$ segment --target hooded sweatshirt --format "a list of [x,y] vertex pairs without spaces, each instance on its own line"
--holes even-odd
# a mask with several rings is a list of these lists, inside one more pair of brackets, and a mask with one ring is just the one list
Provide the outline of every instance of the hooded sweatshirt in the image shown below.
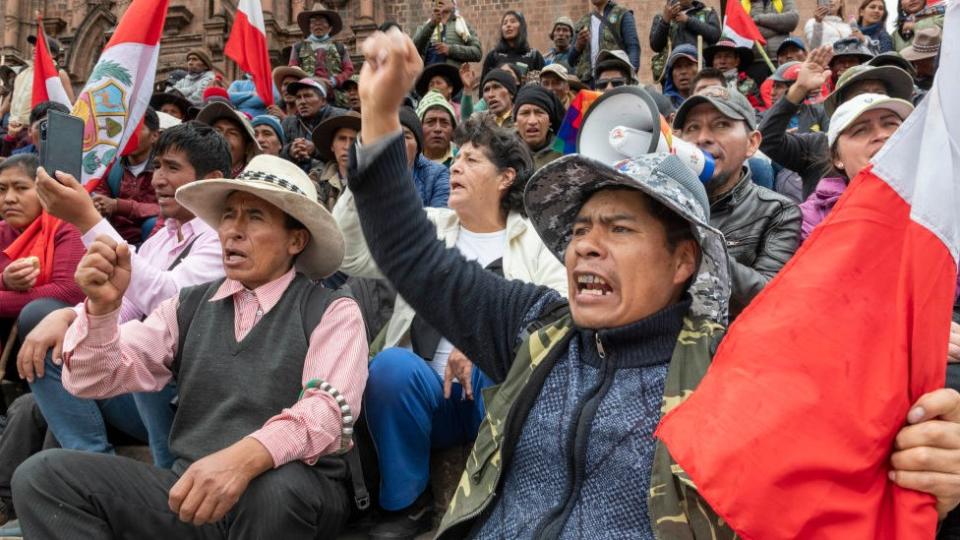
[[676,47],[671,54],[665,66],[663,88],[663,94],[670,98],[671,102],[675,108],[679,108],[686,98],[681,95],[674,82],[673,77],[673,66],[676,60],[681,56],[691,56],[696,58],[697,54],[696,48],[691,45],[685,44]]
[[801,241],[806,240],[814,228],[825,219],[847,187],[847,179],[840,177],[825,177],[818,183],[814,192],[800,206],[802,216],[801,235]]

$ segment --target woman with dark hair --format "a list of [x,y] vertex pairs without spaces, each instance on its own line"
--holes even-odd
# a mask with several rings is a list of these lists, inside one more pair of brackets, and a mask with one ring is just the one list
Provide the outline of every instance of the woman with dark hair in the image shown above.
[[893,40],[885,28],[888,13],[884,0],[862,0],[858,9],[857,23],[853,35],[858,37],[878,54],[894,50]]
[[[0,264],[0,350],[13,344],[7,341],[13,327],[17,326],[21,339],[50,311],[82,301],[84,295],[74,279],[76,268],[85,251],[79,230],[71,224],[57,220],[44,211],[36,187],[37,155],[27,153],[8,158],[0,164]],[[16,362],[8,362],[7,372],[0,375],[16,381]],[[0,521],[3,513],[3,503],[0,501]]]
[[894,49],[898,52],[911,45],[918,31],[936,26],[943,30],[946,2],[941,2],[929,7],[924,0],[898,0],[898,16],[893,37]]
[[[433,505],[428,484],[431,449],[443,449],[473,442],[485,410],[480,390],[493,384],[487,375],[472,367],[471,362],[398,296],[390,319],[382,335],[383,348],[371,361],[364,410],[377,448],[381,474],[380,505],[391,514],[370,532],[370,539],[411,538],[431,527]],[[434,224],[438,237],[468,260],[475,261],[489,271],[513,279],[543,285],[566,295],[567,287],[565,268],[553,257],[524,214],[523,193],[534,166],[529,149],[513,130],[498,128],[489,112],[471,117],[457,128],[454,139],[460,150],[450,169],[449,208],[425,208],[426,216]],[[365,241],[352,194],[347,190],[338,201],[333,214],[344,235],[346,251],[341,271],[356,277],[382,278]]]
[[491,70],[506,63],[515,64],[523,71],[522,76],[526,77],[529,72],[539,72],[544,66],[544,59],[540,51],[530,48],[527,37],[527,24],[523,15],[519,12],[511,10],[504,13],[501,20],[500,29],[500,38],[494,49],[489,52],[485,58],[481,75],[481,80],[485,79],[487,73]]
[[850,37],[853,31],[849,22],[845,17],[844,0],[830,0],[827,4],[818,4],[813,17],[806,22],[804,29],[807,44],[811,50],[822,45],[831,45],[836,41]]

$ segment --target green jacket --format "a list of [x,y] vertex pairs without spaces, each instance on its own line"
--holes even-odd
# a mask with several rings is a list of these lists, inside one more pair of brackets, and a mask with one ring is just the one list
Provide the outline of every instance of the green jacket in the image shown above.
[[934,14],[917,18],[912,34],[910,34],[910,39],[905,39],[897,29],[892,34],[895,51],[899,52],[906,47],[911,46],[916,35],[921,30],[936,27],[943,29],[945,15],[941,14]]
[[[611,50],[622,49],[623,41],[620,22],[628,9],[618,4],[613,4],[604,22],[601,26],[600,50]],[[588,40],[585,50],[580,52],[576,68],[576,74],[581,81],[592,80],[593,76],[591,60],[592,56],[590,40]],[[577,22],[574,38],[579,30],[585,27],[589,29],[591,24],[591,14],[588,13]]]
[[[459,67],[464,62],[480,62],[482,58],[481,44],[476,32],[473,28],[468,25],[469,37],[466,41],[456,30],[455,20],[452,16],[449,21],[442,25],[444,41],[449,47],[446,63]],[[424,25],[418,27],[413,37],[414,43],[422,57],[426,57],[428,48],[432,41],[437,26],[429,19]]]
[[[456,491],[439,528],[437,538],[463,538],[468,534],[477,519],[493,502],[502,480],[502,464],[510,460],[524,421],[547,376],[560,356],[565,353],[573,333],[572,318],[567,314],[561,318],[530,335],[521,345],[504,382],[483,390],[486,415]],[[732,539],[736,536],[713,512],[699,496],[687,475],[670,457],[664,445],[658,441],[650,485],[649,511],[655,534],[662,540],[709,539]],[[687,315],[674,352],[666,380],[661,414],[665,414],[688,398],[705,373],[725,328],[704,318]]]

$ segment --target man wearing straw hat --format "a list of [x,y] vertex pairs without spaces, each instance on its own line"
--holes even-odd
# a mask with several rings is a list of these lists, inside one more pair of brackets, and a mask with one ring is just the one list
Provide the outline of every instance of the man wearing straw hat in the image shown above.
[[145,320],[117,325],[118,307],[131,278],[130,247],[106,237],[97,238],[78,268],[77,281],[89,299],[65,337],[63,383],[75,395],[93,398],[134,391],[153,391],[175,378],[179,388],[179,400],[169,446],[176,458],[172,471],[114,456],[55,450],[38,454],[19,467],[12,484],[23,530],[28,537],[293,538],[334,537],[345,521],[350,505],[346,484],[349,472],[340,454],[348,451],[367,373],[366,333],[356,301],[313,282],[336,271],[344,254],[343,238],[329,213],[318,203],[312,182],[297,166],[276,156],[260,155],[236,179],[213,179],[188,184],[177,190],[176,200],[217,231],[223,251],[224,279],[188,288],[160,304]]
[[289,62],[289,66],[298,66],[311,75],[329,84],[331,90],[338,88],[354,74],[354,67],[350,57],[343,45],[332,41],[333,37],[343,29],[343,21],[336,11],[326,9],[321,2],[316,2],[312,9],[300,13],[297,18],[297,22],[305,37],[304,39],[293,46]]

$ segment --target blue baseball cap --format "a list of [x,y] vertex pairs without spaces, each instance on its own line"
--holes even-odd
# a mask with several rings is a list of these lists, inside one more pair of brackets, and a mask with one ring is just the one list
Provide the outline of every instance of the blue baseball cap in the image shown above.
[[787,45],[792,45],[806,52],[807,48],[803,41],[798,37],[788,37],[779,45],[776,53],[778,56]]

